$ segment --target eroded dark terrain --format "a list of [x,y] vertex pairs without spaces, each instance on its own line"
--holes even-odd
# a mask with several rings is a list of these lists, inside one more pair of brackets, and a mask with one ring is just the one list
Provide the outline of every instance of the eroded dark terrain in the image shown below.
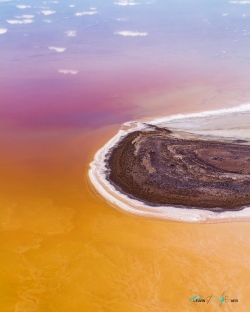
[[170,205],[170,204],[208,209],[218,211],[240,209],[245,205],[250,204],[250,145],[244,145],[244,141],[235,141],[231,143],[215,141],[183,139],[175,138],[170,131],[157,128],[153,131],[137,131],[126,136],[112,151],[108,160],[108,165],[110,169],[109,180],[124,192],[133,197],[150,204]]

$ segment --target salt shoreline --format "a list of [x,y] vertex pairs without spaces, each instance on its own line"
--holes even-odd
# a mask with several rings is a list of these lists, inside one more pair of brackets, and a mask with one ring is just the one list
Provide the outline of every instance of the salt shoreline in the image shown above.
[[[132,132],[145,129],[145,124],[141,122],[127,122],[123,124],[122,129],[95,154],[94,160],[90,163],[89,178],[97,192],[108,201],[111,206],[124,212],[147,218],[156,218],[169,220],[196,223],[211,223],[241,221],[250,221],[250,206],[245,207],[241,210],[236,211],[214,212],[195,208],[168,206],[149,206],[137,200],[129,198],[126,194],[122,193],[111,184],[106,177],[106,161],[107,155],[110,151],[123,137]],[[243,139],[248,140],[250,136],[250,123],[247,121],[250,120],[250,104],[240,105],[240,106],[227,109],[223,109],[183,115],[175,115],[162,118],[153,119],[147,123],[162,127],[166,126],[172,129],[176,129],[194,134],[205,135],[212,138],[218,136],[226,138]]]

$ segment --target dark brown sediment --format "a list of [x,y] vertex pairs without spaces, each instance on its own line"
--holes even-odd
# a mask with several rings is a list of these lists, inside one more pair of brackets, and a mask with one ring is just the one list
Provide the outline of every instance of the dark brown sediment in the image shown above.
[[215,140],[211,141],[199,139],[184,139],[178,138],[169,130],[156,127],[153,131],[137,131],[129,134],[113,148],[107,160],[108,172],[108,180],[127,195],[152,205],[173,205],[207,209],[214,211],[239,210],[250,203],[250,146],[241,141],[223,142]]

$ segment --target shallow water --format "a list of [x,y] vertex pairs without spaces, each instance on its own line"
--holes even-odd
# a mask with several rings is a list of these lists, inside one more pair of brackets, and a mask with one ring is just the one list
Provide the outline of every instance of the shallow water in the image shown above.
[[[250,242],[248,238],[250,231],[248,223],[236,223],[199,225],[142,219],[124,214],[113,209],[94,194],[88,184],[87,177],[88,165],[94,154],[117,130],[116,126],[63,139],[63,143],[57,138],[49,144],[45,134],[38,141],[32,138],[27,143],[19,141],[20,145],[6,146],[5,152],[13,157],[1,158],[1,162],[7,165],[1,170],[6,178],[2,183],[1,210],[1,303],[2,311],[73,311],[85,310],[94,311],[178,311],[220,311],[221,307],[215,301],[208,304],[189,302],[189,299],[197,293],[205,297],[212,295],[221,296],[224,291],[231,298],[238,298],[239,303],[223,303],[224,311],[243,311],[250,306],[248,276],[250,268],[249,256]],[[30,158],[37,160],[24,165],[28,153]],[[93,144],[88,144],[91,137]]]
[[[249,75],[248,29],[249,21],[247,5],[207,0],[177,1],[137,1],[142,4],[121,5],[105,0],[44,2],[28,0],[22,3],[14,1],[0,1],[0,147],[0,307],[3,312],[75,312],[83,311],[104,312],[222,311],[247,311],[250,307],[249,288],[250,254],[250,228],[248,222],[202,225],[144,219],[128,215],[114,209],[95,193],[89,183],[87,173],[94,155],[119,129],[124,122],[132,120],[150,120],[158,117],[231,107],[250,102]],[[230,298],[238,298],[238,303],[223,303],[220,308],[218,302],[194,303],[188,300],[194,296],[222,296],[223,292]],[[126,36],[113,33],[122,31],[147,32],[148,36]],[[26,19],[15,16],[34,14],[33,23],[7,22]],[[89,12],[91,7],[96,7],[97,14],[77,16],[78,12]],[[52,47],[65,48],[64,52],[48,49]],[[68,31],[76,31],[75,36],[68,36]],[[54,11],[49,15],[44,15],[43,10]],[[18,8],[19,4],[29,6],[24,9]]]

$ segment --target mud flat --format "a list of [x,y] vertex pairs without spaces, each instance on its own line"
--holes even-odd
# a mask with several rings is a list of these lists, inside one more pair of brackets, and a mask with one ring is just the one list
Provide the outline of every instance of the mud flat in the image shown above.
[[142,217],[159,218],[179,221],[194,222],[250,221],[250,105],[246,104],[235,108],[185,115],[179,115],[156,119],[146,123],[138,122],[126,123],[116,136],[109,141],[96,155],[90,166],[89,177],[97,192],[116,208]]

